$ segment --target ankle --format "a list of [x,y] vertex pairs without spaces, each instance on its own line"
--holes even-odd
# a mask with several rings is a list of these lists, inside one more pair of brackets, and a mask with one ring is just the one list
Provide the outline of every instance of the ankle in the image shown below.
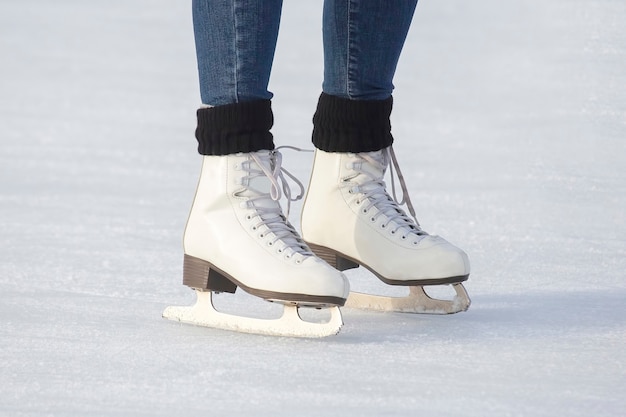
[[316,148],[329,152],[352,152],[356,153],[380,150],[389,146],[394,142],[391,133],[390,115],[392,108],[392,96],[385,100],[351,100],[322,93],[319,99],[316,112],[313,119],[314,126],[312,140]]

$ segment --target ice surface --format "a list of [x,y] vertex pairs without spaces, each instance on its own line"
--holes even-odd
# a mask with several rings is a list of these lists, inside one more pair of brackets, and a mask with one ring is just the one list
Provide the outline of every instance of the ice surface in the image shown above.
[[[338,336],[321,340],[299,340],[246,335],[176,324],[160,318],[165,305],[192,303],[193,293],[181,285],[181,236],[200,168],[193,134],[198,97],[189,1],[149,1],[8,0],[0,2],[0,361],[0,416],[275,416],[282,415],[403,416],[583,416],[624,414],[626,376],[626,40],[623,33],[626,5],[622,0],[556,0],[533,2],[451,0],[420,3],[395,80],[393,127],[397,151],[421,224],[468,250],[473,272],[467,285],[473,304],[468,312],[446,317],[371,313],[344,309],[345,327]],[[276,143],[310,147],[311,117],[321,85],[321,1],[286,1],[273,78]],[[227,310],[275,314],[275,307],[240,293],[217,300]],[[312,155],[285,151],[285,166],[306,182]],[[356,290],[389,290],[362,271],[348,271]],[[294,207],[292,221],[297,224],[299,206]]]

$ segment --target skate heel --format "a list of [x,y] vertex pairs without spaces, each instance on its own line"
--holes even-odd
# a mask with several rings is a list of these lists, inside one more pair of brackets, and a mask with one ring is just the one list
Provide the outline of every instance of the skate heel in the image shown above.
[[237,286],[225,276],[214,268],[209,262],[184,254],[183,279],[183,284],[192,288],[203,291],[209,291],[235,293]]
[[359,264],[352,261],[344,257],[332,250],[322,246],[314,244],[308,244],[314,254],[325,261],[336,269],[342,271],[359,267]]

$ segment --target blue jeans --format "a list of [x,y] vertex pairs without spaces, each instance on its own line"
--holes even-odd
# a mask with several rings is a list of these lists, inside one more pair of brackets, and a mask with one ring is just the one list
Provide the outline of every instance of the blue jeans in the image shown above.
[[[268,86],[279,28],[282,5],[282,0],[193,0],[193,17],[202,103],[215,106],[250,101],[272,99],[272,93],[268,90]],[[323,13],[324,78],[322,89],[324,93],[336,97],[354,100],[384,100],[390,97],[394,88],[392,82],[400,54],[417,4],[417,0],[324,0]]]

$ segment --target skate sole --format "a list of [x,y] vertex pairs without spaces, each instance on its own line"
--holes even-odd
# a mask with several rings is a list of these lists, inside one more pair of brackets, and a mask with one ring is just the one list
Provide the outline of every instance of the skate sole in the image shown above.
[[229,274],[213,265],[207,261],[185,254],[184,256],[183,277],[183,284],[196,290],[201,291],[223,292],[234,293],[238,287],[242,288],[245,292],[272,302],[301,307],[325,308],[345,305],[346,299],[339,297],[311,295],[305,294],[275,292],[253,288],[244,284]]
[[457,284],[466,281],[469,275],[429,279],[403,280],[395,280],[386,278],[367,265],[355,259],[329,248],[307,242],[308,245],[316,255],[340,271],[356,268],[363,266],[385,283],[389,285],[400,286],[425,286],[438,285]]

